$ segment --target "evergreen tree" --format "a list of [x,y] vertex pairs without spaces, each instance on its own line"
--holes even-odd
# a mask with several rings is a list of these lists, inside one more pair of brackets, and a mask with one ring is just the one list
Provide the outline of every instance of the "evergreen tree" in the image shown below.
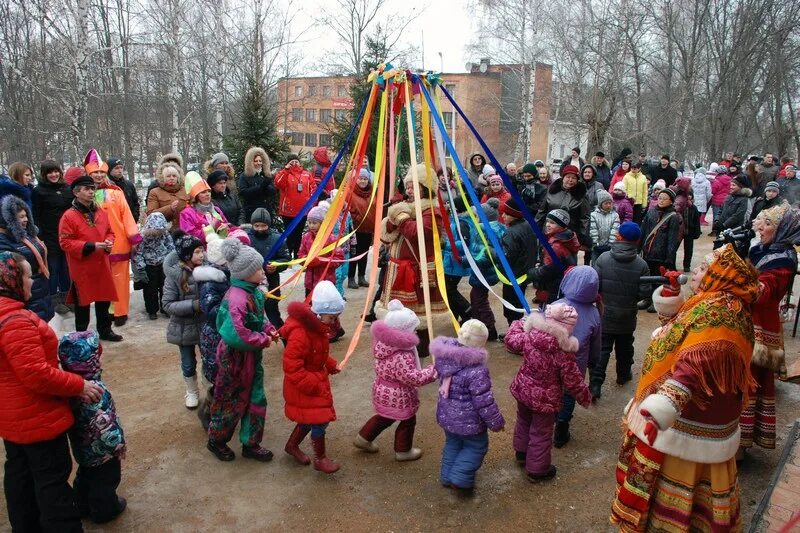
[[251,75],[247,77],[242,97],[240,114],[238,124],[232,128],[233,132],[225,137],[223,143],[225,152],[229,155],[232,165],[239,170],[243,170],[245,153],[250,147],[257,146],[263,148],[272,160],[281,159],[290,149],[287,141],[279,136],[277,132],[277,118],[274,108],[267,101],[266,89],[256,76]]

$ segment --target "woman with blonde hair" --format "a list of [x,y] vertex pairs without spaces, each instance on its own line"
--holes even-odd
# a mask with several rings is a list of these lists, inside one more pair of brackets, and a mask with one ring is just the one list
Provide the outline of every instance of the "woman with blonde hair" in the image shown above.
[[259,208],[266,208],[274,224],[282,221],[278,214],[278,194],[272,173],[270,159],[264,150],[259,147],[251,147],[246,152],[244,162],[244,170],[237,177],[236,182],[244,212],[242,220],[249,222],[254,211]]
[[168,221],[176,225],[182,211],[187,205],[190,199],[184,188],[184,177],[182,169],[175,161],[163,161],[156,170],[156,179],[158,185],[149,191],[146,204],[146,214],[148,215],[154,212],[161,212]]
[[0,175],[0,200],[6,196],[13,195],[21,199],[32,209],[33,174],[33,170],[31,166],[21,162],[13,162],[9,168],[9,176]]

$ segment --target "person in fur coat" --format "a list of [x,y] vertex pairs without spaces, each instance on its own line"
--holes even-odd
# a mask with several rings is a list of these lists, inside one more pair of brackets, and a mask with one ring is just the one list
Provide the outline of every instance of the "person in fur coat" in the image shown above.
[[514,322],[506,334],[505,341],[510,348],[523,354],[523,363],[510,387],[512,395],[517,401],[517,418],[513,441],[517,463],[525,465],[529,481],[534,482],[551,479],[556,475],[557,469],[551,462],[552,440],[556,414],[561,407],[563,390],[570,392],[583,407],[588,407],[591,401],[591,395],[578,368],[575,357],[579,344],[577,339],[571,335],[578,318],[578,312],[567,304],[551,304],[543,312],[535,311],[525,319]]
[[437,337],[431,344],[431,351],[436,361],[436,370],[441,381],[437,406],[437,421],[446,433],[440,472],[440,483],[446,487],[453,487],[468,495],[474,487],[475,475],[488,451],[489,440],[487,430],[498,432],[504,429],[505,421],[493,396],[492,385],[487,365],[488,353],[485,348],[489,332],[486,326],[478,320],[470,319],[462,325],[457,338]]
[[278,215],[278,193],[271,170],[271,162],[265,151],[259,147],[251,147],[246,152],[244,162],[244,170],[237,177],[236,181],[239,195],[244,213],[243,220],[248,222],[257,208],[265,208],[269,213],[275,229],[282,232],[282,221]]
[[178,223],[182,210],[186,208],[189,202],[189,197],[184,188],[184,176],[182,165],[169,159],[162,162],[157,169],[155,175],[154,186],[148,192],[146,202],[146,214],[148,215],[156,211],[162,213],[175,229]]
[[355,438],[354,445],[358,448],[371,453],[379,452],[379,448],[373,441],[387,428],[399,420],[395,435],[394,449],[396,461],[411,461],[419,459],[423,452],[413,446],[413,438],[419,401],[417,388],[434,381],[437,375],[433,365],[421,369],[416,347],[419,341],[416,331],[420,321],[416,314],[406,308],[397,300],[391,300],[385,319],[374,322],[370,329],[373,339],[374,362],[376,375],[372,389],[373,404],[376,414],[365,423]]

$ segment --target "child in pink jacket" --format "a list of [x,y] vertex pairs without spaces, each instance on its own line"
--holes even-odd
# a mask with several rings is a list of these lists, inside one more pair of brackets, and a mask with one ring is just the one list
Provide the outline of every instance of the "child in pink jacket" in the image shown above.
[[524,357],[522,365],[510,387],[512,395],[518,402],[517,418],[513,440],[517,462],[525,465],[529,481],[536,482],[553,478],[558,470],[551,463],[551,450],[555,418],[561,406],[562,397],[564,388],[584,407],[588,407],[591,401],[591,395],[577,366],[575,354],[579,347],[578,340],[571,335],[578,317],[577,311],[567,304],[550,304],[543,313],[535,311],[525,319],[515,321],[508,330],[505,339],[507,346]]
[[412,446],[419,400],[417,388],[436,380],[437,374],[433,365],[421,368],[417,348],[419,340],[415,330],[421,322],[414,312],[406,308],[397,300],[390,300],[385,319],[373,322],[370,329],[373,339],[374,362],[376,375],[372,389],[373,404],[376,414],[365,423],[355,438],[354,446],[371,453],[379,452],[379,447],[372,441],[396,421],[400,422],[396,430],[394,446],[396,461],[412,461],[420,458],[423,451]]

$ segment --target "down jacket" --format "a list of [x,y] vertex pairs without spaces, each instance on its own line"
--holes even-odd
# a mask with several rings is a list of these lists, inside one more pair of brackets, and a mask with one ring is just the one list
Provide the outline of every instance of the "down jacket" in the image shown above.
[[545,215],[555,209],[562,209],[568,212],[570,218],[569,229],[576,233],[579,241],[583,245],[589,245],[589,224],[590,206],[588,197],[586,184],[583,180],[579,180],[577,184],[571,189],[567,190],[562,188],[563,178],[554,182],[549,188],[546,200],[545,210]]
[[726,174],[717,174],[711,182],[712,195],[710,205],[715,206],[722,206],[724,203],[730,192],[730,183],[732,179],[730,175]]
[[300,166],[295,166],[288,169],[285,168],[277,172],[274,179],[274,183],[279,192],[279,216],[295,217],[309,199],[316,188],[313,176],[306,170]]
[[599,291],[603,298],[602,333],[626,335],[632,334],[636,328],[638,310],[637,305],[638,301],[649,296],[649,286],[643,286],[639,284],[639,277],[650,275],[647,263],[638,255],[637,244],[624,241],[612,242],[610,251],[601,254],[594,265],[599,277]]
[[172,252],[165,258],[163,266],[165,277],[162,300],[163,309],[171,316],[166,333],[167,343],[183,346],[199,345],[200,339],[200,331],[205,318],[200,309],[197,284],[193,275],[189,274],[187,281],[188,290],[183,292],[181,280],[186,268],[179,261],[176,253]]
[[750,207],[750,198],[753,192],[748,188],[742,188],[736,193],[730,194],[725,200],[720,213],[719,220],[714,220],[714,229],[720,231],[724,229],[737,228],[748,222],[747,214]]
[[80,395],[83,390],[83,380],[79,376],[59,370],[57,356],[58,340],[53,330],[33,312],[24,309],[23,302],[0,296],[0,378],[0,390],[3,400],[0,404],[0,438],[19,444],[27,444],[50,440],[66,432],[75,422],[67,397]]
[[279,329],[279,333],[284,341],[283,366],[284,373],[283,392],[285,403],[285,416],[290,420],[299,424],[323,424],[336,420],[329,375],[338,373],[337,362],[329,355],[329,340],[330,328],[319,319],[308,304],[299,301],[290,303],[287,308],[288,317],[284,325]]
[[575,358],[575,353],[578,348],[578,340],[574,337],[569,336],[564,328],[547,321],[541,312],[535,310],[527,319],[513,322],[505,337],[506,346],[513,351],[523,354],[523,362],[510,387],[512,395],[515,399],[533,411],[540,413],[557,413],[560,409],[564,391],[569,392],[581,406],[587,407],[591,400],[591,395],[578,368]]
[[702,167],[695,170],[691,185],[694,197],[694,204],[700,213],[706,213],[709,209],[711,205],[712,193],[711,183],[706,176],[706,169]]
[[608,212],[604,212],[598,205],[590,215],[590,233],[591,241],[594,247],[608,247],[610,243],[615,241],[620,223],[620,218],[615,209],[611,208]]
[[392,328],[380,320],[373,323],[370,329],[373,341],[375,376],[372,388],[372,401],[376,414],[394,420],[406,420],[415,415],[419,407],[418,388],[434,381],[437,375],[433,365],[421,368],[416,348],[419,343],[419,338],[415,332],[407,332]]
[[447,432],[463,436],[479,435],[489,429],[497,432],[504,427],[505,421],[493,396],[489,370],[487,366],[488,353],[485,349],[461,345],[455,338],[439,337],[430,342],[430,350],[435,358],[435,367],[442,383],[437,408],[437,422]]

